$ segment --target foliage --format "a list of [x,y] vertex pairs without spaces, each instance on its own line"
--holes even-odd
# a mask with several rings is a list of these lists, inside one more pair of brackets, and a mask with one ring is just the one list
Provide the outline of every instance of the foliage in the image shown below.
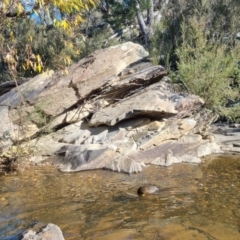
[[114,27],[119,29],[119,28],[127,26],[133,22],[135,21],[135,14],[136,12],[135,5],[134,1],[125,1],[126,3],[124,4],[119,1],[111,0],[108,1],[110,12],[109,10],[108,14],[103,15],[103,19]]
[[119,41],[115,38],[111,38],[112,34],[113,34],[111,30],[106,27],[101,27],[103,28],[97,28],[92,30],[91,33],[91,37],[87,38],[79,43],[79,49],[81,49],[81,58],[88,56],[90,54],[96,50],[112,46],[119,44]]
[[172,34],[168,24],[163,20],[164,21],[154,26],[154,34],[152,38],[151,39],[149,49],[150,58],[154,66],[159,64],[165,66],[166,69],[170,71],[172,64],[176,59],[174,51],[175,51],[175,42],[173,37],[171,36]]
[[17,167],[17,159],[25,159],[29,158],[32,154],[32,150],[29,147],[13,146],[12,147],[0,154],[0,173],[2,172],[7,173],[5,172],[10,172],[14,171]]
[[[117,1],[119,0],[109,0],[107,1],[108,7],[108,13],[103,15],[103,19],[108,23],[115,28],[119,28],[128,26],[132,24],[136,24],[136,14],[137,12],[136,7],[136,0],[128,1],[130,0]],[[137,2],[139,2],[142,11],[146,10],[149,8],[150,0],[138,0]]]
[[223,106],[227,104],[229,98],[237,98],[238,89],[232,88],[240,79],[240,74],[234,75],[237,67],[240,54],[240,46],[234,46],[230,48],[225,44],[219,43],[213,44],[207,40],[207,34],[204,30],[205,18],[190,18],[190,21],[183,22],[181,27],[182,31],[182,44],[177,50],[177,54],[179,58],[178,69],[179,76],[192,93],[202,96],[205,99],[207,106],[212,107],[219,106]]
[[162,64],[167,68],[176,81],[183,83],[189,92],[202,96],[205,100],[208,107],[219,112],[222,117],[232,121],[240,121],[240,115],[237,110],[237,106],[239,101],[240,61],[240,42],[235,38],[236,34],[240,31],[239,26],[240,17],[239,13],[240,9],[240,2],[235,0],[220,0],[218,1],[194,0],[190,2],[185,0],[181,0],[176,3],[170,3],[163,14],[164,16],[160,23],[156,27],[155,34],[151,40],[150,53],[155,64]]
[[239,104],[236,104],[230,107],[221,107],[218,109],[221,117],[224,119],[225,119],[229,122],[234,123],[240,123],[240,108]]
[[[205,20],[204,29],[207,38],[210,42],[214,43],[220,40],[233,44],[236,33],[240,31],[239,27],[240,17],[239,13],[240,9],[240,1],[236,0],[221,0],[217,1],[211,0],[210,1],[204,0],[194,0],[190,1],[182,0],[177,1],[170,1],[165,9],[161,10],[163,17],[161,21],[156,23],[157,27],[154,36],[159,41],[152,41],[152,45],[150,49],[157,49],[161,56],[162,54],[161,60],[163,65],[171,65],[176,71],[176,61],[179,60],[175,53],[175,49],[182,44],[181,24],[191,18],[202,16]],[[169,57],[165,56],[166,49],[167,47]]]
[[[72,56],[79,53],[74,48],[74,41],[70,41],[76,37],[74,30],[75,27],[82,23],[84,20],[82,16],[83,12],[87,10],[91,7],[95,6],[97,0],[40,0],[30,1],[12,0],[14,1],[5,0],[0,5],[0,63],[2,72],[4,72],[0,81],[6,78],[7,73],[11,76],[19,76],[23,75],[27,76],[31,75],[35,72],[41,72],[46,64],[50,67],[56,63],[57,67],[71,64]],[[36,19],[43,19],[40,23],[36,24]],[[59,59],[53,58],[60,55]],[[51,52],[55,51],[53,56]]]

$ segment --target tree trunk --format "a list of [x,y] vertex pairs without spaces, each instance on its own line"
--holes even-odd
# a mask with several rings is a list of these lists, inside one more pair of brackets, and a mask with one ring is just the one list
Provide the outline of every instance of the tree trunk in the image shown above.
[[144,43],[147,44],[149,39],[148,34],[148,30],[143,18],[143,17],[140,7],[139,0],[135,0],[137,13],[137,17],[139,26],[142,34],[144,38]]

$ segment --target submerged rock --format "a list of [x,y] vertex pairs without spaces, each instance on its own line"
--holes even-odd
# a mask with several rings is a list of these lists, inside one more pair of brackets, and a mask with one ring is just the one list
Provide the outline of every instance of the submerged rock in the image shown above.
[[139,187],[137,191],[138,195],[153,194],[159,191],[159,187],[158,189],[156,186],[146,185],[148,186],[143,186]]

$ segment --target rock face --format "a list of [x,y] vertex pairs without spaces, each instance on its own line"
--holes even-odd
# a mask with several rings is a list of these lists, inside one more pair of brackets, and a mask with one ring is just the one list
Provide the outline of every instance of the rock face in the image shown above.
[[[0,129],[0,139],[2,148],[6,148],[15,142],[22,141],[22,146],[31,146],[35,152],[30,161],[42,162],[46,156],[54,160],[62,171],[78,171],[94,169],[108,169],[130,173],[139,172],[148,164],[156,164],[162,166],[170,166],[174,163],[182,162],[199,163],[203,156],[221,151],[213,138],[207,138],[206,130],[215,117],[204,110],[204,101],[200,97],[179,91],[179,87],[175,86],[167,76],[165,69],[161,66],[153,66],[148,62],[144,62],[148,54],[142,46],[130,42],[98,51],[88,57],[71,66],[68,71],[68,75],[51,72],[37,76],[20,86],[21,96],[15,88],[0,97],[0,111],[4,121]],[[28,138],[27,144],[23,141]]]

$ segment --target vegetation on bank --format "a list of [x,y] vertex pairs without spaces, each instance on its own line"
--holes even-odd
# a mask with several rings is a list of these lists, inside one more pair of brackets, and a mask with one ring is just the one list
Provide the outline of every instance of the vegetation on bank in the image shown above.
[[154,64],[162,64],[167,68],[173,80],[183,86],[188,92],[196,94],[205,99],[207,107],[217,112],[226,120],[240,123],[240,101],[239,97],[240,79],[240,0],[234,0],[195,0],[189,1],[185,0],[171,1],[140,0],[126,1],[106,0],[102,1],[84,0],[71,0],[72,6],[59,5],[62,1],[34,1],[39,4],[34,6],[29,14],[26,7],[18,4],[22,1],[16,0],[15,12],[8,8],[0,6],[2,10],[0,16],[0,83],[14,78],[31,77],[42,71],[49,69],[65,70],[71,63],[84,57],[97,49],[106,47],[130,40],[144,45],[150,51],[150,58]]

